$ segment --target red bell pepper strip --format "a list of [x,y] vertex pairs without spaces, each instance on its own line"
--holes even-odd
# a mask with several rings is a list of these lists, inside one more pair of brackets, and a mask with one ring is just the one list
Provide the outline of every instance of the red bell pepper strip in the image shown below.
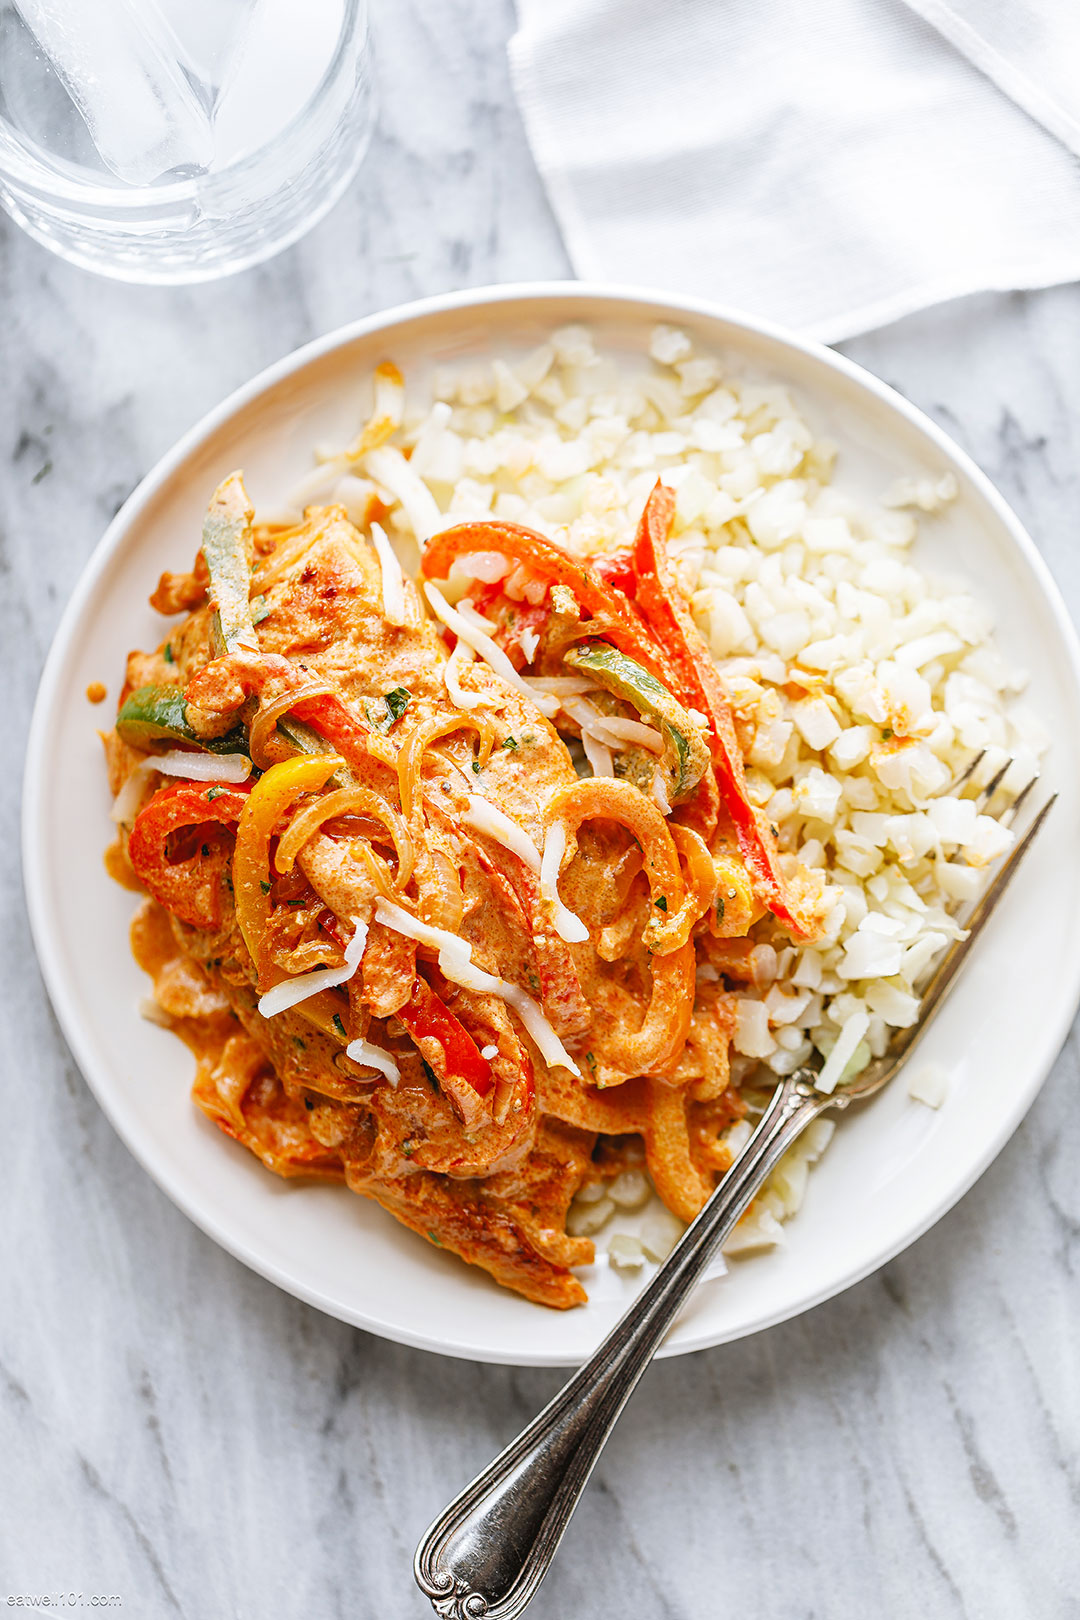
[[530,568],[539,578],[567,587],[585,612],[602,622],[595,631],[638,662],[670,689],[675,676],[665,652],[625,594],[606,582],[594,568],[585,565],[540,534],[505,520],[461,524],[434,537],[424,553],[421,565],[425,577],[435,580],[448,577],[453,562],[458,556],[479,551],[495,551]]
[[731,708],[719,673],[693,617],[668,553],[667,542],[675,508],[675,494],[658,480],[646,504],[636,533],[633,553],[637,585],[636,598],[653,633],[663,642],[675,672],[677,697],[687,706],[703,711],[710,720],[713,759],[724,804],[734,824],[742,858],[774,915],[798,936],[810,931],[789,900],[775,839],[763,812],[751,804],[747,792],[744,767]]
[[590,560],[590,567],[606,583],[623,592],[628,598],[633,599],[636,591],[637,579],[634,563],[633,551],[629,548],[621,548],[611,553],[594,555]]
[[166,846],[170,834],[215,822],[234,829],[250,791],[249,784],[181,783],[161,788],[137,815],[129,839],[128,856],[138,878],[151,895],[188,926],[210,932],[220,928],[222,919],[221,881],[228,855],[222,851],[215,860],[198,849],[188,858],[170,862]]
[[421,1041],[433,1040],[441,1047],[444,1057],[437,1069],[438,1075],[452,1093],[455,1083],[463,1081],[480,1097],[486,1097],[495,1084],[491,1062],[483,1057],[474,1039],[422,976],[416,974],[411,1001],[396,1014],[422,1051]]

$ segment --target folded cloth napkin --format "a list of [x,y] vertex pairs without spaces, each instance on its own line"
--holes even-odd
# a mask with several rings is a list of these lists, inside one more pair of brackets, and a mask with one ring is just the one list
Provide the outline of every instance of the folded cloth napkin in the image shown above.
[[510,47],[512,73],[530,141],[578,275],[709,297],[834,341],[949,297],[980,290],[1043,286],[1080,277],[1080,0],[734,0],[517,0],[519,27]]

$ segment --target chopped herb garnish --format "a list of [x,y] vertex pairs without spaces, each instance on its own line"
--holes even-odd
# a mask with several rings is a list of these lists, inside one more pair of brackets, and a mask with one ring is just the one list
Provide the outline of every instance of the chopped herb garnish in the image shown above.
[[472,771],[476,774],[480,774],[481,770],[480,764],[478,760],[472,760],[471,765]]
[[668,911],[668,905],[666,896],[661,895],[654,903],[656,908],[664,912]]
[[306,1050],[306,1043],[304,1039],[298,1036],[294,1036],[293,1039],[295,1045],[301,1050]]
[[31,481],[33,485],[37,485],[53,470],[53,463],[51,459],[47,459],[44,463],[33,476]]
[[402,1154],[408,1159],[416,1152],[416,1143],[410,1139],[402,1142],[401,1147]]
[[501,748],[513,751],[517,749],[519,745],[517,739],[513,736],[508,736],[501,744]]
[[339,1014],[335,1013],[332,1020],[335,1027],[343,1039],[347,1039],[347,1033],[342,1020]]
[[294,909],[302,907],[306,904],[305,900],[302,896],[301,898],[289,900],[287,903],[289,907]]
[[265,595],[257,595],[251,599],[250,605],[253,625],[258,625],[268,616],[271,610],[269,603]]
[[770,830],[773,837],[779,837],[779,828],[774,824],[770,824]]
[[223,794],[226,790],[221,787],[215,786],[207,790],[206,799],[211,802]]
[[426,1079],[433,1090],[438,1093],[440,1089],[438,1079],[434,1071],[424,1058],[421,1057],[422,1068]]
[[585,1061],[591,1071],[595,1073],[597,1066],[596,1060],[594,1054],[590,1051],[585,1054]]
[[435,1233],[434,1231],[428,1230],[426,1233],[427,1238],[436,1246],[442,1247],[441,1241]]
[[271,883],[264,880],[260,880],[260,888],[264,894],[269,894],[271,889]]
[[175,661],[173,652],[170,643],[166,643],[163,649],[163,656],[165,661],[169,664],[173,664]]
[[725,901],[723,897],[719,897],[716,902],[716,917],[718,922],[723,921],[725,913]]
[[881,736],[882,740],[891,740],[894,736],[894,732],[892,728],[885,727],[881,732]]
[[385,694],[384,701],[386,708],[386,714],[382,719],[374,723],[378,730],[387,733],[406,711],[412,700],[412,696],[408,689],[399,687],[391,690]]

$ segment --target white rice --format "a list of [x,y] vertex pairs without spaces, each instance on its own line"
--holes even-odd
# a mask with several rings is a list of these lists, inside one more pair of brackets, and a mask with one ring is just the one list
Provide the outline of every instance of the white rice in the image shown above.
[[[783,386],[734,377],[675,328],[655,328],[647,361],[632,370],[596,353],[588,330],[572,325],[523,358],[464,364],[434,375],[435,404],[407,417],[400,437],[441,512],[452,520],[494,517],[527,524],[579,554],[626,546],[658,475],[677,492],[673,553],[748,740],[748,791],[779,829],[781,849],[822,872],[831,904],[825,938],[812,948],[791,947],[760,924],[766,978],[741,994],[734,1042],[736,1079],[762,1062],[782,1076],[821,1052],[826,1086],[854,1077],[917,1012],[916,987],[937,955],[960,932],[950,911],[980,891],[984,869],[1012,840],[966,796],[1008,764],[1001,788],[1017,792],[1036,774],[1047,736],[1010,701],[1026,683],[993,646],[991,614],[963,585],[930,576],[911,556],[919,512],[934,514],[958,493],[953,475],[900,477],[871,505],[831,485],[836,447],[813,433]],[[808,1169],[830,1134],[820,1121],[784,1160],[727,1247],[731,1253],[772,1243],[801,1202]],[[595,1232],[618,1211],[608,1197],[574,1208],[573,1229]],[[396,503],[387,523],[406,549],[415,543],[412,512]],[[622,1269],[636,1265],[633,1232],[616,1249]],[[983,759],[959,795],[949,790],[981,751]],[[937,1106],[945,1093],[940,1082],[913,1091]],[[742,1122],[728,1136],[736,1149],[749,1128]],[[917,739],[898,752],[894,734]]]

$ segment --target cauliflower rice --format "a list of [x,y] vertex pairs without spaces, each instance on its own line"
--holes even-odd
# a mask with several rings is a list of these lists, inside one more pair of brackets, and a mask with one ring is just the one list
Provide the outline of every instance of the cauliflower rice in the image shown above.
[[[1004,770],[999,791],[1017,793],[1037,774],[1046,734],[1013,700],[1026,682],[994,649],[991,613],[960,584],[934,577],[911,558],[920,512],[932,514],[957,493],[954,478],[898,478],[875,506],[856,502],[831,483],[837,446],[814,435],[784,387],[739,379],[671,326],[653,330],[647,361],[634,370],[597,353],[588,329],[568,325],[523,359],[470,363],[435,372],[433,405],[405,416],[397,440],[412,453],[327,451],[278,517],[292,519],[311,501],[339,500],[358,519],[373,481],[389,511],[388,525],[406,567],[417,563],[417,545],[448,522],[494,517],[528,525],[579,554],[626,547],[657,476],[677,492],[672,550],[736,712],[751,797],[778,827],[781,849],[823,874],[829,906],[825,936],[812,947],[794,947],[767,917],[754,927],[753,977],[738,999],[732,1079],[763,1105],[761,1066],[784,1076],[820,1052],[823,1090],[853,1077],[918,1015],[917,984],[960,929],[951,911],[979,894],[987,865],[1008,848],[1013,836],[965,795]],[[571,1213],[569,1230],[606,1238],[610,1265],[632,1271],[670,1251],[682,1225],[652,1198],[644,1172],[625,1171],[610,1188],[586,1188]],[[777,1242],[834,1127],[824,1119],[813,1125],[777,1169],[725,1248],[729,1254]],[[944,1100],[945,1076],[925,1077],[925,1066],[912,1075],[912,1094],[931,1107]],[[741,1120],[726,1138],[736,1152],[752,1129]],[[961,792],[950,791],[980,753],[982,758]]]

